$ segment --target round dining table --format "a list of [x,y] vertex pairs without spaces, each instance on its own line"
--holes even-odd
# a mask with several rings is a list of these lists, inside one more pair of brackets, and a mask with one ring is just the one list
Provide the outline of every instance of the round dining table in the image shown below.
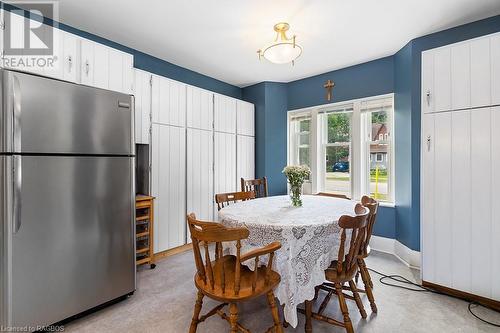
[[[281,281],[274,293],[284,308],[284,318],[291,326],[296,327],[298,322],[297,306],[307,300],[313,299],[316,286],[324,282],[325,278],[324,271],[337,256],[340,242],[340,228],[337,223],[341,215],[353,215],[356,202],[344,199],[322,196],[305,195],[301,197],[304,204],[300,207],[293,207],[289,196],[274,196],[239,202],[227,206],[219,211],[219,222],[228,227],[239,227],[243,226],[249,229],[249,237],[242,242],[241,254],[266,245],[274,241],[280,241],[282,246],[276,253],[273,269],[281,275]],[[227,245],[224,250],[234,255],[236,247]],[[253,269],[253,261],[242,263]],[[267,263],[266,258],[261,258],[263,264]]]

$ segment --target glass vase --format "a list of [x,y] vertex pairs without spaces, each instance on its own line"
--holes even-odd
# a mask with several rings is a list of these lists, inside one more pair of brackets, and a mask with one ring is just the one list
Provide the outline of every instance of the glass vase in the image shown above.
[[296,184],[290,186],[290,196],[292,204],[295,207],[301,207],[302,205],[301,194],[302,188],[302,184]]

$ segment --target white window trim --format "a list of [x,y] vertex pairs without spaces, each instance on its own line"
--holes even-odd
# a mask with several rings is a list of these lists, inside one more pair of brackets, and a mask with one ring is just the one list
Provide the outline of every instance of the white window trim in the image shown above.
[[[322,152],[322,148],[321,135],[318,135],[318,117],[319,113],[327,112],[333,109],[337,109],[342,105],[349,104],[353,105],[351,136],[351,145],[352,149],[351,164],[352,173],[351,180],[352,199],[359,200],[366,190],[362,184],[368,182],[365,178],[369,178],[369,174],[363,176],[361,163],[355,161],[360,161],[363,153],[361,146],[362,135],[361,134],[361,102],[365,102],[385,98],[392,98],[393,104],[389,132],[392,134],[389,139],[391,147],[391,152],[387,152],[390,165],[390,170],[389,189],[391,197],[388,201],[381,203],[382,206],[391,207],[395,207],[395,176],[396,172],[395,159],[394,103],[394,93],[387,94],[374,96],[304,108],[287,111],[287,164],[293,163],[293,155],[290,135],[292,120],[297,117],[306,116],[311,118],[310,131],[310,152],[311,174],[309,184],[304,186],[304,193],[318,193],[319,189],[323,187],[321,183],[324,177],[319,177],[325,173],[323,163],[318,163],[318,157]],[[359,126],[352,126],[355,124],[359,124]],[[369,163],[369,156],[366,161]]]

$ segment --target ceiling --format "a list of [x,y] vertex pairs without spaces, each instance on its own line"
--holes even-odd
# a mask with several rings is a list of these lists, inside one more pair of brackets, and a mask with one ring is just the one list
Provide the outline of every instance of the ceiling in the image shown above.
[[[61,22],[112,40],[175,64],[241,87],[264,81],[287,82],[364,62],[393,54],[413,38],[455,26],[500,14],[500,0],[494,0],[272,0],[151,0],[147,1],[127,0],[60,0],[59,14]],[[256,51],[265,46],[274,39],[273,25],[281,20],[291,24],[290,34],[296,34],[298,43],[304,48],[302,56],[296,61],[295,66],[270,64],[265,60],[259,61]]]

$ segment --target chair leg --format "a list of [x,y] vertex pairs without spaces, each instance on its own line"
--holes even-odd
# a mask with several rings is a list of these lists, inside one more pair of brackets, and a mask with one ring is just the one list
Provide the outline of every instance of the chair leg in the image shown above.
[[343,315],[344,319],[344,323],[347,333],[354,333],[352,323],[350,319],[348,310],[346,302],[343,293],[342,288],[342,284],[338,283],[335,283],[335,287],[337,294],[341,311]]
[[195,333],[197,329],[197,326],[199,322],[199,315],[201,311],[203,302],[204,294],[200,291],[198,291],[197,295],[197,299],[195,305],[194,311],[191,324],[190,327],[189,333]]
[[274,323],[275,331],[277,333],[282,333],[283,331],[280,321],[278,311],[278,309],[275,302],[275,299],[273,291],[270,291],[267,295],[268,303],[270,307],[271,310]]
[[367,316],[364,306],[362,302],[358,291],[356,285],[353,280],[349,281],[349,285],[353,294],[354,298],[360,313],[363,319],[364,317],[364,320]]
[[377,313],[378,310],[375,301],[372,289],[371,283],[371,279],[367,268],[365,263],[363,259],[359,259],[359,267],[361,274],[362,279],[365,286],[365,291],[369,301],[373,313]]
[[238,311],[236,303],[230,303],[229,309],[230,311],[230,317],[231,333],[238,333],[238,328],[237,324],[238,316]]
[[312,333],[312,301],[307,301],[306,299],[305,304],[305,314],[306,318],[305,327],[305,333]]

